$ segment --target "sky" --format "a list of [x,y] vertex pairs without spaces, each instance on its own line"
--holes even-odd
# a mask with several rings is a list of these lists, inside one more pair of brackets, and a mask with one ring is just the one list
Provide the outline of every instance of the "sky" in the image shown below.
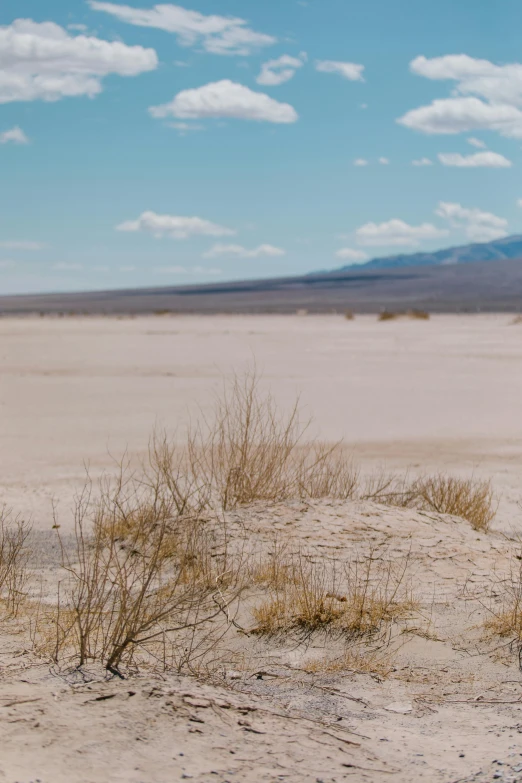
[[2,0],[0,11],[0,294],[175,285],[299,274],[364,262],[373,257],[490,240],[522,232],[522,46],[522,3],[518,0],[440,0],[436,3],[396,0],[183,0],[182,4],[76,0]]

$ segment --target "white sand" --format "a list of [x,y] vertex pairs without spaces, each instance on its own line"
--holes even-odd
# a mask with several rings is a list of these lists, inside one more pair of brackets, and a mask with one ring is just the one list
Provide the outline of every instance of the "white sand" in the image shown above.
[[179,431],[196,405],[207,406],[226,375],[255,363],[280,404],[289,406],[300,393],[304,417],[314,416],[312,431],[327,441],[343,438],[368,465],[385,462],[389,468],[445,469],[493,477],[504,498],[498,524],[509,526],[515,519],[522,454],[522,325],[510,325],[510,316],[435,316],[429,321],[378,322],[368,315],[349,322],[338,316],[282,317],[181,317],[0,320],[0,498],[34,512],[35,524],[47,526],[51,496],[67,500],[84,477],[84,461],[95,475],[125,451],[143,453],[155,425]]
[[[341,780],[451,783],[469,781],[488,783],[501,771],[505,781],[522,781],[522,706],[516,650],[485,642],[479,629],[491,606],[491,588],[507,575],[519,547],[503,533],[522,528],[521,492],[522,442],[522,326],[511,326],[509,316],[434,316],[429,322],[407,321],[380,323],[368,316],[349,322],[339,317],[160,317],[137,319],[0,319],[0,499],[32,514],[36,529],[50,529],[52,496],[60,501],[61,524],[68,526],[68,502],[84,480],[84,460],[96,476],[123,452],[143,454],[154,425],[181,432],[188,413],[209,405],[225,374],[245,368],[253,360],[279,402],[287,407],[300,392],[305,413],[315,415],[313,431],[328,440],[343,437],[368,470],[385,461],[389,469],[439,470],[492,477],[502,502],[492,534],[478,534],[461,520],[353,502],[286,503],[269,509],[258,505],[229,516],[230,531],[236,524],[254,540],[269,541],[275,530],[344,560],[371,547],[394,559],[409,556],[419,609],[393,647],[395,670],[387,679],[356,673],[307,675],[299,667],[307,654],[333,652],[314,641],[310,649],[246,641],[251,662],[236,681],[224,676],[226,687],[208,687],[187,678],[150,676],[126,681],[81,683],[78,678],[61,676],[29,653],[27,640],[0,628],[0,781],[7,783],[169,783],[186,778],[202,783],[277,781],[336,783]],[[275,676],[256,677],[261,666]]]

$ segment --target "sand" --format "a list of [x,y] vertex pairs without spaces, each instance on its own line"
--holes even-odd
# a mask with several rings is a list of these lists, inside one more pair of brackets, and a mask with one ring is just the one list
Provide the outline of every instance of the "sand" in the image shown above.
[[27,640],[5,628],[0,636],[0,780],[9,783],[76,783],[198,781],[338,781],[342,780],[455,781],[522,780],[522,682],[515,648],[484,637],[481,624],[495,606],[495,589],[516,565],[519,545],[512,537],[522,531],[520,472],[522,460],[522,326],[510,325],[510,316],[434,316],[429,322],[403,321],[380,323],[370,316],[347,321],[338,316],[280,317],[159,317],[128,319],[0,319],[0,500],[32,516],[38,549],[33,568],[55,574],[59,555],[52,543],[52,499],[57,503],[63,532],[71,529],[70,499],[84,482],[86,465],[93,477],[112,467],[121,454],[144,455],[152,428],[164,427],[181,439],[187,417],[209,407],[226,374],[255,362],[264,382],[284,408],[300,393],[304,415],[314,415],[311,431],[328,441],[343,437],[366,472],[381,464],[392,470],[437,471],[491,477],[501,505],[491,533],[477,533],[463,520],[353,501],[319,501],[253,507],[229,514],[227,524],[264,546],[278,530],[296,547],[302,543],[344,561],[376,549],[397,562],[409,557],[409,573],[420,608],[396,630],[388,652],[393,670],[386,677],[368,673],[306,673],[306,660],[336,652],[330,640],[314,639],[307,647],[292,640],[267,643],[250,636],[245,643],[246,665],[237,672],[224,668],[209,685],[192,678],[146,673],[124,681],[107,680],[94,668],[86,678],[57,670],[31,653]]

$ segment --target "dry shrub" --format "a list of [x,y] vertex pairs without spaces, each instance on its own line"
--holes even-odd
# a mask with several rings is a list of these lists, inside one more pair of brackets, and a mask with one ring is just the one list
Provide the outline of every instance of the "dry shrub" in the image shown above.
[[254,371],[233,379],[216,402],[212,416],[189,434],[186,459],[191,476],[197,477],[193,483],[206,491],[206,502],[216,503],[218,507],[225,510],[259,501],[275,502],[300,497],[317,498],[329,495],[344,499],[352,496],[357,483],[357,476],[351,461],[346,455],[340,443],[328,446],[316,441],[303,442],[309,423],[301,423],[297,401],[287,414],[281,413],[271,395],[264,396],[260,393],[258,377]]
[[180,513],[172,494],[159,480],[151,485],[145,480],[121,473],[116,480],[102,482],[98,499],[92,499],[92,488],[88,486],[76,503],[74,552],[62,547],[63,566],[68,576],[61,585],[57,609],[50,621],[55,634],[53,656],[56,661],[67,660],[81,666],[90,661],[102,662],[108,671],[121,676],[121,668],[141,662],[161,662],[164,667],[186,668],[213,648],[230,624],[229,607],[237,595],[233,588],[234,576],[227,558],[226,545],[211,522]]
[[25,590],[28,580],[27,563],[29,552],[27,545],[27,540],[31,531],[30,525],[19,516],[13,516],[12,512],[5,508],[0,508],[0,601],[7,610],[9,614],[16,615],[22,602],[26,595]]
[[353,311],[347,310],[346,312],[345,310],[344,316],[345,320],[349,320],[351,321],[355,319],[355,315],[354,315]]
[[506,579],[498,580],[494,589],[494,594],[500,605],[494,609],[488,606],[489,615],[484,624],[486,631],[496,636],[508,638],[520,643],[522,639],[522,567],[519,556],[515,565]]
[[378,317],[378,321],[387,321],[394,320],[400,318],[400,313],[393,312],[385,310],[379,313]]
[[411,479],[407,476],[399,477],[383,473],[379,473],[367,480],[361,494],[362,498],[392,506],[436,512],[461,517],[470,523],[475,530],[487,532],[496,514],[496,504],[492,487],[490,481],[458,478],[440,473],[433,476],[427,476]]
[[407,317],[411,319],[418,320],[430,320],[430,315],[427,311],[415,309],[407,311]]
[[415,505],[423,510],[431,511],[458,516],[468,521],[475,530],[486,532],[495,516],[496,511],[491,482],[472,479],[463,479],[439,474],[435,476],[421,478],[415,481],[412,488],[415,496]]
[[515,325],[522,324],[522,315],[517,315],[510,324]]
[[414,602],[404,582],[407,563],[400,567],[370,556],[353,564],[340,564],[299,553],[280,562],[275,571],[278,577],[275,583],[267,583],[268,597],[252,610],[257,624],[252,632],[270,635],[299,629],[308,633],[320,630],[326,630],[343,634],[352,640],[373,635],[379,632],[385,624],[408,614],[414,607]]

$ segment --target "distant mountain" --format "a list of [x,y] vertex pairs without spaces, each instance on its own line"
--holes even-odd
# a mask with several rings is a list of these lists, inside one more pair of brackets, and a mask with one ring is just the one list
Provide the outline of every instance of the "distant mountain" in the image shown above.
[[478,243],[448,248],[434,252],[423,252],[375,258],[363,264],[358,264],[343,266],[339,271],[358,269],[379,269],[412,266],[439,266],[484,261],[496,261],[510,259],[522,258],[522,235],[515,235],[495,240],[487,243]]

